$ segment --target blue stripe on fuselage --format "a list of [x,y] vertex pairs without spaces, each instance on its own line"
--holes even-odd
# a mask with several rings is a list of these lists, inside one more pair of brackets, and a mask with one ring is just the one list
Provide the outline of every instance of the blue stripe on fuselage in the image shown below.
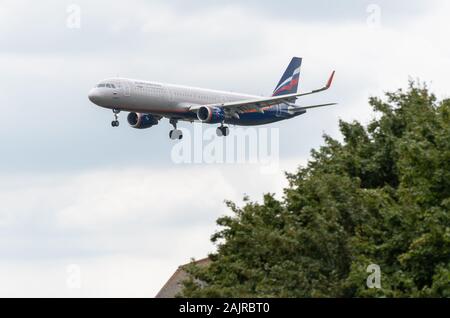
[[[235,125],[247,126],[260,125],[276,122],[295,117],[299,115],[303,114],[303,112],[292,114],[288,113],[287,109],[288,105],[282,104],[280,105],[276,105],[270,108],[264,110],[264,113],[256,112],[248,112],[239,114],[240,119],[232,118],[226,119],[224,123]],[[197,114],[194,112],[179,112],[175,113],[158,113],[168,117],[175,118],[183,120],[197,120]]]
[[243,113],[239,114],[240,119],[231,118],[226,120],[225,123],[229,124],[247,126],[259,125],[271,123],[283,120],[293,118],[303,113],[292,114],[288,113],[286,105],[281,105],[279,106],[275,106],[265,110],[264,113],[257,112],[253,112]]

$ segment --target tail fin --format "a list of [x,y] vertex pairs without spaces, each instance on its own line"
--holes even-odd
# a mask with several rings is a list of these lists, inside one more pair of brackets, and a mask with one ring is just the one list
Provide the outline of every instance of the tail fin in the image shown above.
[[301,63],[302,63],[302,58],[297,57],[293,57],[288,67],[279,82],[274,91],[272,96],[279,96],[289,94],[296,93],[298,88],[299,79]]

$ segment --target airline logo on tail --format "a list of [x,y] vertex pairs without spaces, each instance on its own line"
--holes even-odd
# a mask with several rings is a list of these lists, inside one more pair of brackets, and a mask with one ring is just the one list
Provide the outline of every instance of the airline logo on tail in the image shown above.
[[300,72],[301,65],[302,59],[298,57],[294,57],[291,61],[288,67],[283,75],[274,91],[273,96],[278,96],[296,93],[298,88]]

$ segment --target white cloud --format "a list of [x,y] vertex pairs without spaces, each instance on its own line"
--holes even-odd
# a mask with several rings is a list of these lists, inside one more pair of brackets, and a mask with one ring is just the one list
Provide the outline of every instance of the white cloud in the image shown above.
[[[33,261],[33,267],[27,262],[21,261],[5,264],[0,264],[0,297],[140,297],[147,298],[154,297],[179,264],[187,260],[169,256],[164,258],[140,258],[124,256],[111,256],[107,257],[101,257],[91,260],[69,260]],[[70,265],[76,265],[80,270],[80,278],[81,288],[70,288],[67,282],[71,279],[71,274],[68,270]]]
[[[146,297],[153,296],[179,264],[188,262],[191,257],[202,258],[215,249],[209,238],[218,229],[214,222],[219,216],[230,213],[223,202],[226,198],[240,203],[244,194],[250,195],[252,199],[260,201],[264,192],[276,192],[280,198],[286,182],[283,171],[295,169],[298,163],[305,160],[281,162],[280,172],[270,175],[261,175],[259,165],[219,166],[201,166],[179,165],[166,170],[144,167],[121,170],[105,169],[62,175],[30,176],[11,176],[3,178],[0,183],[0,239],[0,296],[24,295],[29,296],[137,296]],[[86,278],[82,290],[69,290],[65,284],[67,278],[66,267],[71,264],[78,264]]]

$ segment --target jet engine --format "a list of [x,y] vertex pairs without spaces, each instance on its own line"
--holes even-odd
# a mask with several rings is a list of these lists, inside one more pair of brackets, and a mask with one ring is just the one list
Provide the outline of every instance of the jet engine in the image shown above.
[[128,114],[127,119],[128,122],[131,127],[138,129],[146,129],[158,124],[158,119],[153,116],[149,114],[146,114],[132,112]]
[[198,109],[197,114],[198,119],[202,122],[207,123],[220,123],[224,121],[225,115],[223,109],[219,107],[209,107],[203,106]]

